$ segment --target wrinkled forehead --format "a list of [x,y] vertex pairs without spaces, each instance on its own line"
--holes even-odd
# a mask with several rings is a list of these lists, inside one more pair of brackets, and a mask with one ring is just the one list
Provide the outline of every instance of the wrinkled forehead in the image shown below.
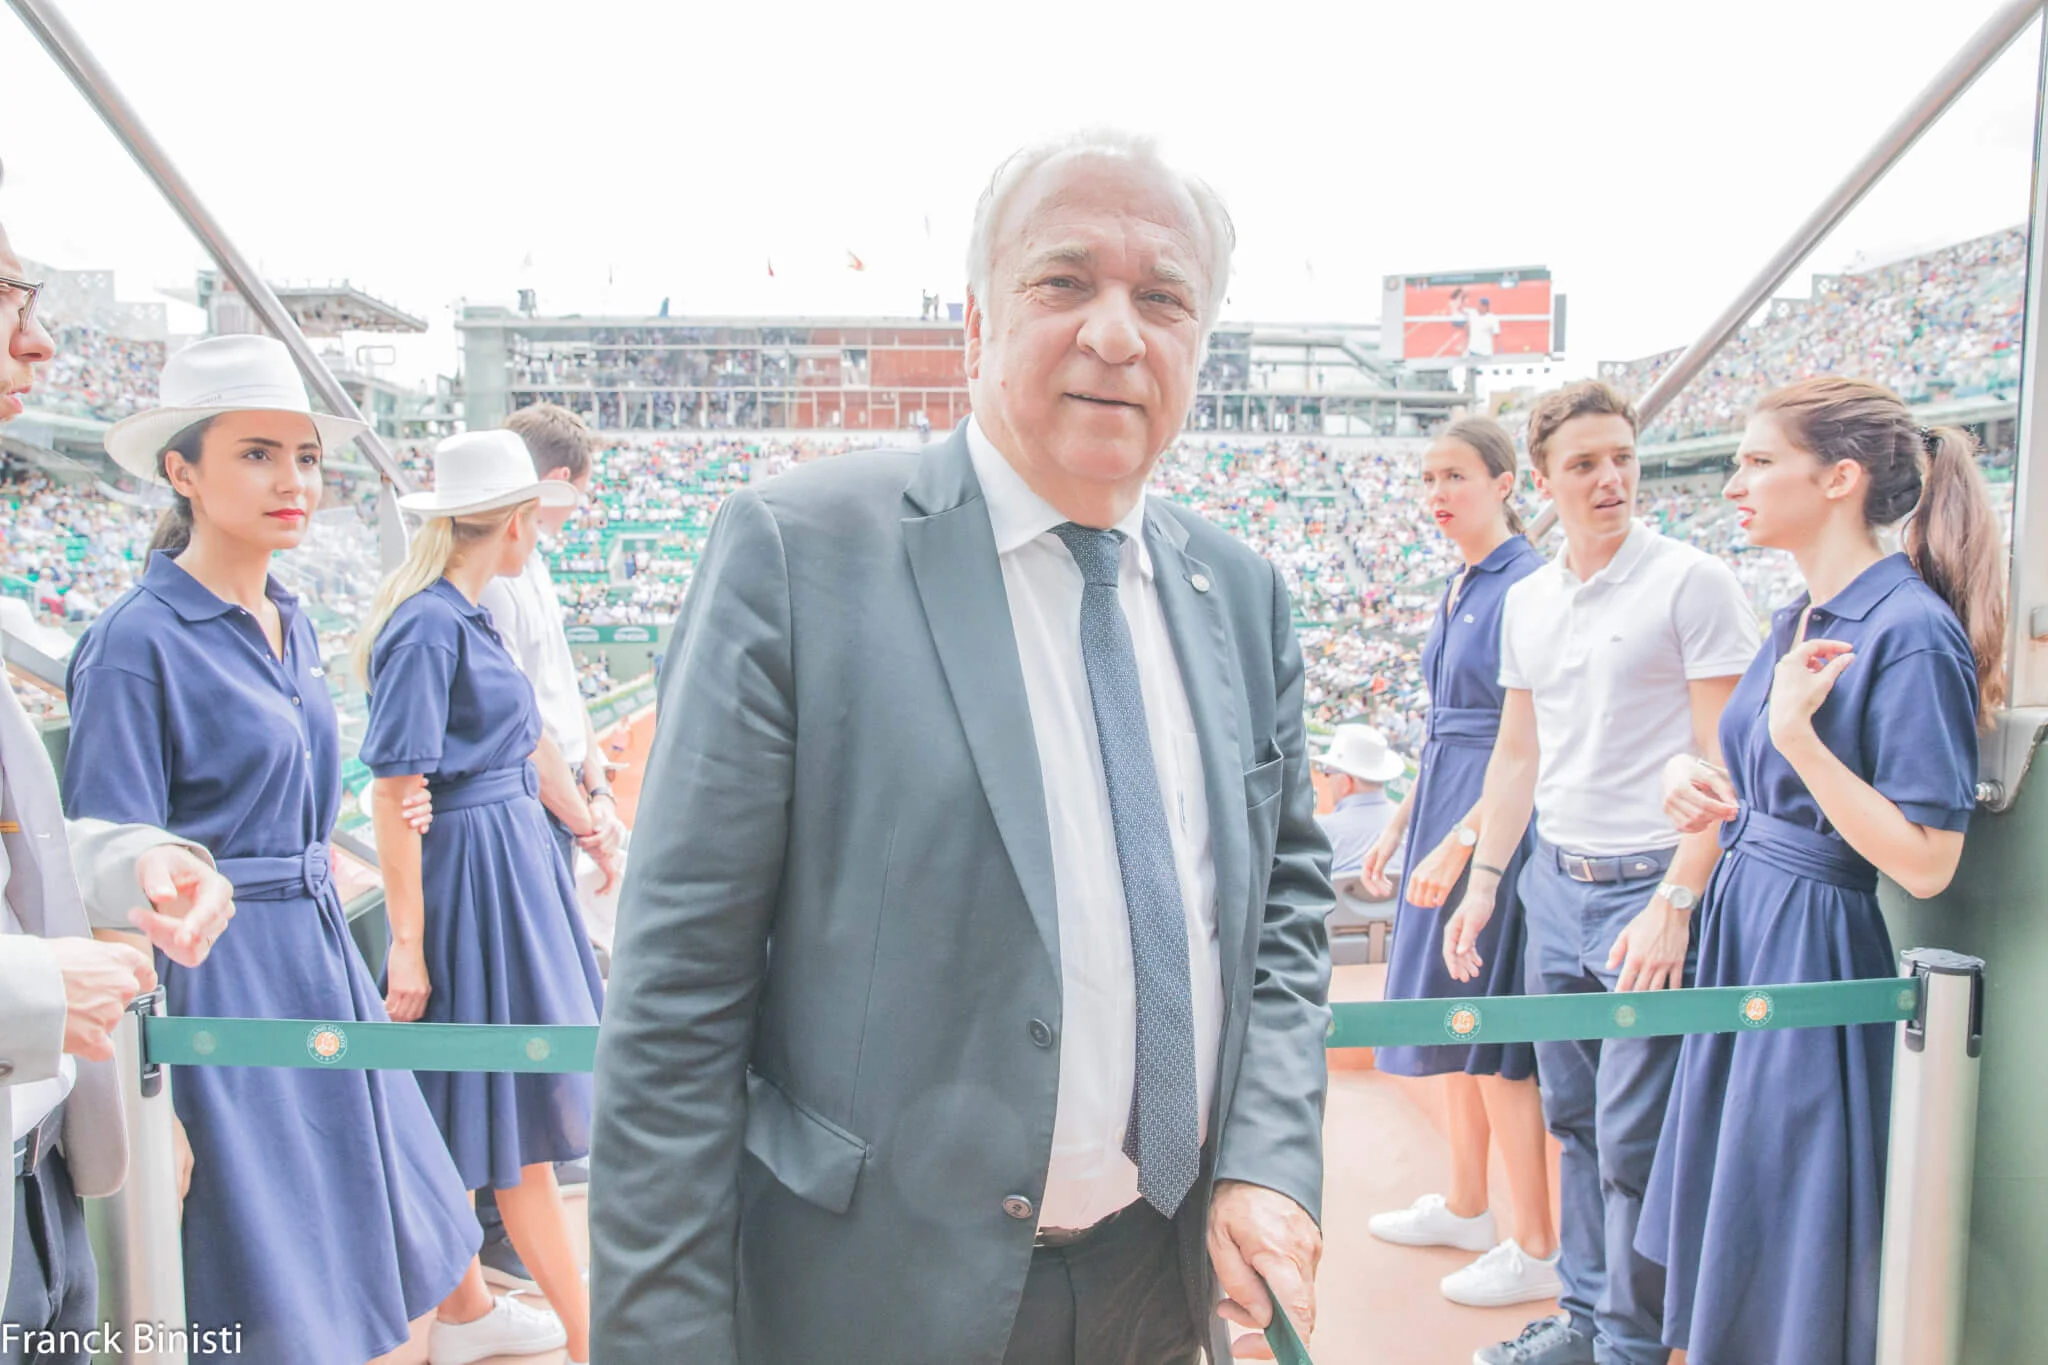
[[4,224],[0,224],[0,273],[19,277],[23,271],[22,263],[15,254],[5,228]]
[[1034,169],[1017,188],[995,229],[992,255],[997,259],[1014,259],[1013,252],[1036,253],[1108,238],[1148,259],[1163,259],[1193,275],[1205,275],[1204,232],[1194,199],[1174,177],[1156,165],[1102,153],[1082,151],[1057,157]]

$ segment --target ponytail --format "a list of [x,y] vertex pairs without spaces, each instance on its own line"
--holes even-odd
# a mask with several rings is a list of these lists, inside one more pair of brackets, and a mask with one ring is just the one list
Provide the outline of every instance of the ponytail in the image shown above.
[[402,604],[442,578],[463,549],[493,535],[529,507],[536,506],[537,500],[463,517],[436,516],[427,518],[409,542],[406,559],[381,583],[365,621],[358,632],[351,658],[355,676],[366,692],[373,690],[372,663],[376,643],[384,627]]
[[1980,722],[1985,724],[2005,700],[2006,686],[2003,670],[2007,623],[2004,552],[1997,518],[1975,459],[1975,441],[1961,429],[1948,427],[1916,431],[1926,452],[1927,468],[1922,493],[1902,536],[1903,548],[1919,574],[1955,613],[1963,627],[1975,657],[1980,696]]
[[[189,499],[172,488],[172,503],[161,516],[149,547],[149,553],[162,553],[175,558],[189,546],[193,527],[193,515]],[[181,429],[157,455],[157,476],[169,487],[168,456],[175,452],[187,463],[196,465],[200,459],[205,437],[213,421],[210,417]]]

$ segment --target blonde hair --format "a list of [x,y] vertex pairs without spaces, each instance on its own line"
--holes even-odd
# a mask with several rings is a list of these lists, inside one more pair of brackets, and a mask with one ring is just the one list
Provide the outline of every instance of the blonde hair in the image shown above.
[[426,519],[410,542],[405,560],[382,581],[366,621],[359,630],[352,655],[353,670],[367,693],[373,687],[372,662],[376,642],[395,611],[407,600],[431,587],[466,551],[502,530],[509,522],[539,502],[535,499],[504,508],[458,517],[437,516]]

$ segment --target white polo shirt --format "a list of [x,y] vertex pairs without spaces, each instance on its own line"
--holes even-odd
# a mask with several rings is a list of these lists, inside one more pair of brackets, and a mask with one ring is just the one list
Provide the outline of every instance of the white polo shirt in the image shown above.
[[580,692],[575,662],[564,632],[562,611],[543,552],[537,546],[519,576],[494,578],[482,593],[479,604],[490,612],[494,628],[534,688],[545,733],[572,768],[587,760],[586,710]]
[[1743,674],[1760,645],[1758,621],[1730,567],[1711,556],[1636,522],[1610,564],[1583,582],[1566,565],[1566,552],[1510,587],[1503,611],[1500,685],[1532,692],[1540,751],[1535,816],[1540,837],[1570,852],[1605,857],[1674,847],[1680,839],[1662,810],[1661,772],[1673,754],[1698,752],[1693,733],[1688,682]]

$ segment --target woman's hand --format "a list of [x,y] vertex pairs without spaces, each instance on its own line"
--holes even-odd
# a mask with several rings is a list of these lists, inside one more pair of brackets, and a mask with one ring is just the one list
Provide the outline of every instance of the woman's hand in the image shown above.
[[1735,817],[1739,812],[1735,790],[1727,774],[1702,759],[1682,754],[1673,757],[1666,765],[1663,775],[1663,810],[1676,830],[1682,834],[1694,834]]
[[1792,647],[1775,667],[1768,708],[1769,733],[1775,746],[1783,752],[1813,738],[1812,717],[1828,697],[1837,679],[1854,661],[1853,646],[1844,641],[1824,640],[1804,641]]
[[421,945],[393,943],[387,959],[387,1013],[394,1022],[415,1022],[421,1018],[431,994],[431,985]]
[[174,1115],[172,1119],[173,1127],[178,1199],[181,1211],[188,1194],[195,1163],[195,1158],[184,1125]]
[[424,837],[433,822],[432,796],[428,787],[422,784],[417,790],[405,797],[401,805],[401,813],[407,824],[416,833]]
[[1473,851],[1452,835],[1447,837],[1407,875],[1406,900],[1416,907],[1433,908],[1442,906],[1470,860]]
[[1391,823],[1378,837],[1363,859],[1359,876],[1368,895],[1377,900],[1391,899],[1394,894],[1394,886],[1386,871],[1388,865],[1399,851],[1406,831]]

